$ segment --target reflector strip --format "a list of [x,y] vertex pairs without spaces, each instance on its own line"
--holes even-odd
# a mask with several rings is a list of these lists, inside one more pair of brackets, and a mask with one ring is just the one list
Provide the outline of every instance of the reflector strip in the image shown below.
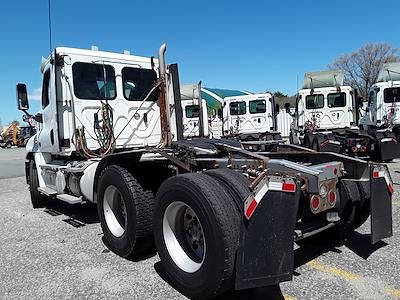
[[294,183],[283,183],[282,189],[284,190],[282,191],[291,192],[295,192],[296,186]]
[[253,199],[249,206],[247,208],[245,214],[247,219],[250,219],[255,210],[257,206],[260,202],[264,196],[268,191],[268,189],[269,189],[267,184],[264,184],[256,194],[255,194]]
[[295,192],[296,188],[296,186],[294,183],[278,182],[270,182],[269,185],[269,189],[273,191],[278,191],[291,192]]
[[254,198],[256,200],[257,204],[261,201],[261,200],[268,191],[268,185],[263,185],[262,187],[257,193]]
[[373,174],[373,178],[375,179],[380,178],[384,178],[389,190],[391,193],[392,195],[394,192],[394,187],[392,182],[387,171],[386,170],[380,171],[375,171],[374,169]]
[[254,199],[253,199],[246,211],[246,215],[247,219],[251,219],[250,218],[254,212],[256,207],[258,204],[256,200]]
[[393,194],[394,192],[394,188],[392,183],[391,182],[388,186],[391,193]]

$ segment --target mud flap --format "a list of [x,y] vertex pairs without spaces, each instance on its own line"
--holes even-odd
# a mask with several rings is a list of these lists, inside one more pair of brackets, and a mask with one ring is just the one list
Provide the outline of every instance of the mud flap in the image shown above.
[[392,228],[392,199],[393,185],[390,178],[389,172],[386,166],[380,165],[382,166],[372,168],[371,181],[371,199],[370,203],[371,221],[371,243],[374,244],[378,241],[384,238],[390,237],[393,235]]
[[381,161],[389,161],[395,158],[399,158],[400,156],[400,143],[387,142],[385,143],[379,142],[377,145],[376,149],[377,153],[376,154],[377,158]]
[[270,191],[265,194],[250,219],[251,220],[244,219],[241,225],[241,233],[236,265],[236,290],[245,289],[273,285],[283,281],[287,281],[292,280],[294,264],[294,233],[299,202],[300,194],[300,189],[298,186],[295,193],[288,193],[277,191]]

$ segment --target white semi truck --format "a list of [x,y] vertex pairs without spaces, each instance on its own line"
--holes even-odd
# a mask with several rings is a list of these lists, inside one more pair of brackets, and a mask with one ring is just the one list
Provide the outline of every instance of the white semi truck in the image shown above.
[[[377,82],[371,87],[369,95],[368,104],[365,114],[360,120],[360,127],[366,130],[376,130],[381,136],[391,138],[395,136],[397,141],[400,141],[400,65],[399,61],[394,63],[385,63],[379,72]],[[387,131],[389,129],[394,133],[387,136]]]
[[[392,235],[391,204],[393,184],[386,166],[332,153],[319,153],[288,145],[278,145],[272,153],[245,151],[239,142],[225,139],[184,139],[178,70],[176,64],[166,65],[164,55],[166,48],[165,44],[158,50],[158,59],[123,54],[67,48],[56,48],[42,65],[43,81],[41,111],[32,117],[40,124],[37,134],[28,141],[26,157],[26,175],[33,207],[43,207],[52,199],[78,205],[83,202],[96,203],[106,245],[121,257],[130,257],[146,253],[155,244],[162,264],[174,287],[189,298],[204,299],[214,297],[233,288],[244,289],[276,284],[291,279],[293,274],[294,242],[315,236],[343,237],[363,223],[371,214],[372,242]],[[30,116],[26,85],[17,84],[18,108]]]
[[261,94],[254,94],[238,96],[224,97],[222,113],[221,117],[223,122],[223,136],[229,138],[235,138],[241,141],[245,149],[255,151],[268,151],[278,143],[283,142],[280,133],[276,131],[277,127],[276,118],[277,115],[274,97],[271,93],[265,93]]
[[388,161],[400,156],[400,145],[389,127],[378,126],[375,119],[375,126],[358,126],[370,115],[364,116],[360,121],[360,109],[361,101],[356,89],[343,85],[344,76],[342,71],[323,71],[305,73],[303,88],[298,92],[296,102],[296,109],[290,137],[291,142],[318,151],[330,151],[358,157],[368,157],[380,161]]

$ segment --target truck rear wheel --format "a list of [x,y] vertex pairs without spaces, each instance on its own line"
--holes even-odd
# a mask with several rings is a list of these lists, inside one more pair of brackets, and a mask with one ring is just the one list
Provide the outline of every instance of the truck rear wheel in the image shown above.
[[321,145],[324,141],[325,139],[322,135],[318,134],[314,137],[314,138],[312,142],[312,150],[319,152],[321,151]]
[[29,162],[29,187],[31,200],[33,208],[40,208],[45,207],[47,201],[47,197],[39,192],[38,190],[39,184],[38,174],[36,165],[33,159],[32,158]]
[[152,216],[154,200],[151,193],[143,190],[141,186],[135,178],[125,169],[116,165],[112,165],[105,168],[99,179],[97,207],[101,225],[104,235],[106,246],[115,253],[123,257],[129,257],[141,255],[148,251],[153,247],[152,231]]
[[240,215],[231,197],[220,183],[208,175],[195,173],[190,173],[170,178],[164,182],[157,193],[154,217],[154,235],[157,248],[163,267],[174,287],[189,298],[204,299],[214,297],[228,290],[233,286],[234,278],[235,257],[239,241],[239,229]]
[[308,133],[306,133],[304,137],[304,141],[303,143],[305,148],[307,148],[311,149],[313,141],[313,135]]
[[244,201],[246,200],[250,193],[249,187],[250,181],[243,175],[238,171],[227,169],[212,169],[214,170],[209,170],[204,173],[212,177],[218,181],[232,197],[239,211],[241,211],[243,206]]

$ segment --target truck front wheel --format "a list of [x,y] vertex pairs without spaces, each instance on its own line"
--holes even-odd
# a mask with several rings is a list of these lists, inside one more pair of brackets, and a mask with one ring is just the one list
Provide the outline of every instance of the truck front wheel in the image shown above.
[[129,257],[141,255],[150,250],[153,246],[152,231],[152,222],[153,202],[152,195],[148,192],[143,191],[142,187],[134,177],[125,169],[116,165],[112,165],[105,168],[99,179],[97,205],[99,218],[104,235],[104,241],[107,247],[115,253],[123,257]]
[[39,192],[38,190],[39,184],[38,174],[36,165],[33,159],[32,158],[29,162],[29,187],[31,200],[33,208],[40,208],[45,207],[47,201],[47,197]]
[[208,175],[195,173],[173,176],[164,182],[157,193],[154,217],[154,235],[157,248],[163,267],[174,287],[189,298],[204,299],[214,297],[230,289],[234,282],[234,275],[235,257],[239,241],[239,224],[240,220],[239,213],[231,197],[220,183]]

